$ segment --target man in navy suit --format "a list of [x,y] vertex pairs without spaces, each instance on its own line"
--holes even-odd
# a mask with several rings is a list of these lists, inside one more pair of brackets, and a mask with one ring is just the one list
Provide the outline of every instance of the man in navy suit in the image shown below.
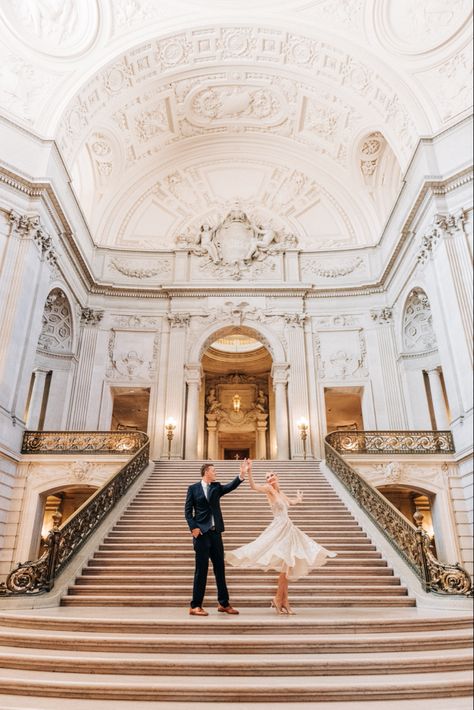
[[209,558],[212,562],[216,581],[219,606],[217,611],[232,614],[240,613],[230,605],[228,591],[225,578],[224,555],[224,549],[221,534],[224,530],[224,524],[220,506],[220,498],[237,488],[245,478],[246,470],[246,462],[242,462],[240,468],[240,475],[229,483],[224,485],[216,481],[216,473],[214,465],[210,463],[203,464],[201,468],[201,481],[189,486],[185,504],[185,517],[193,537],[193,544],[195,552],[195,569],[193,595],[189,611],[190,615],[205,616],[209,615],[202,607],[206,587]]

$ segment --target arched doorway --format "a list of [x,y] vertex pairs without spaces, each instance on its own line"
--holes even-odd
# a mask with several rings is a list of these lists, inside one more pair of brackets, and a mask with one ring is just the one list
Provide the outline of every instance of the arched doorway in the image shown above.
[[[234,351],[226,354],[221,350],[217,358],[226,364],[220,376],[235,376],[254,377],[254,395],[249,402],[247,409],[253,410],[254,446],[256,456],[285,460],[289,458],[289,444],[290,440],[287,389],[290,366],[286,360],[284,348],[278,335],[265,324],[255,323],[256,317],[247,325],[243,303],[230,312],[228,322],[218,326],[214,324],[202,331],[191,346],[185,366],[186,390],[185,435],[184,455],[186,459],[201,459],[213,452],[216,456],[233,455],[223,450],[235,448],[234,456],[242,454],[239,450],[248,446],[233,446],[218,437],[219,430],[223,434],[238,434],[237,430],[224,431],[223,422],[215,425],[209,447],[209,409],[220,410],[217,392],[211,393],[209,383],[210,377],[218,377],[216,372],[206,372],[205,367],[217,368],[216,360],[210,358],[209,353],[214,344],[236,335],[243,341],[249,339],[249,352],[235,353],[235,342],[232,347]],[[226,403],[225,409],[229,410],[230,392],[239,382],[227,382],[233,386],[225,395]],[[242,400],[239,391],[232,391],[232,408],[234,412],[234,394],[239,395],[242,409]],[[250,367],[251,372],[241,371],[244,366]],[[235,426],[235,416],[233,423],[228,411],[230,423]],[[255,358],[257,362],[254,366],[249,363]],[[258,388],[259,380],[264,387]],[[257,342],[251,345],[252,340]]]
[[201,411],[203,448],[205,456],[210,459],[240,459],[248,457],[256,459],[270,459],[270,443],[274,437],[273,414],[274,408],[271,373],[272,365],[272,356],[256,335],[236,328],[233,332],[221,334],[208,347],[202,356],[203,390]]

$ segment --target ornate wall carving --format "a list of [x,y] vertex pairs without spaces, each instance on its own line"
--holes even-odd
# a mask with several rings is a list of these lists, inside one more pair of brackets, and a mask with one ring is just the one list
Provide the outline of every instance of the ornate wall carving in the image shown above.
[[367,349],[365,336],[362,330],[346,328],[342,330],[323,330],[314,335],[314,346],[317,368],[317,375],[320,380],[328,380],[347,381],[353,379],[367,378],[369,374],[367,363]]
[[42,328],[38,343],[38,348],[49,352],[58,353],[70,353],[72,350],[72,315],[68,299],[61,289],[56,288],[51,291],[46,300],[42,320]]
[[407,299],[403,316],[403,347],[408,352],[416,352],[418,353],[430,351],[437,347],[436,337],[433,328],[431,309],[429,301],[426,295],[422,289],[416,288],[412,290]]
[[160,338],[157,332],[140,330],[139,335],[135,329],[125,330],[119,330],[113,329],[110,334],[108,345],[108,363],[106,375],[109,380],[114,380],[147,382],[154,379],[159,356]]

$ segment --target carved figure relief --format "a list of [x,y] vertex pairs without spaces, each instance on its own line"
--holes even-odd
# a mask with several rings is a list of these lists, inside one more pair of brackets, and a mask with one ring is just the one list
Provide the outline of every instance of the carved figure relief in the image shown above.
[[408,352],[420,352],[431,351],[437,347],[436,337],[433,329],[431,309],[429,301],[426,295],[422,289],[417,288],[412,290],[408,297],[405,307],[403,318],[403,343],[404,349]]
[[271,224],[265,226],[259,222],[252,222],[237,203],[232,210],[213,227],[208,223],[202,224],[197,235],[190,233],[176,237],[176,245],[188,248],[196,255],[208,258],[200,268],[207,268],[216,275],[229,276],[234,279],[242,278],[243,273],[257,262],[265,260],[269,256],[297,245],[297,238],[293,235],[287,234],[281,231],[276,231]]

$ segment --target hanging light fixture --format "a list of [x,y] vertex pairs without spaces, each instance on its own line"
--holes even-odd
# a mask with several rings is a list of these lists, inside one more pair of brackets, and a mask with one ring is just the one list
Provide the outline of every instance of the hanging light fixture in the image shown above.
[[236,393],[233,397],[233,408],[235,412],[239,412],[240,411],[241,401],[239,394]]

